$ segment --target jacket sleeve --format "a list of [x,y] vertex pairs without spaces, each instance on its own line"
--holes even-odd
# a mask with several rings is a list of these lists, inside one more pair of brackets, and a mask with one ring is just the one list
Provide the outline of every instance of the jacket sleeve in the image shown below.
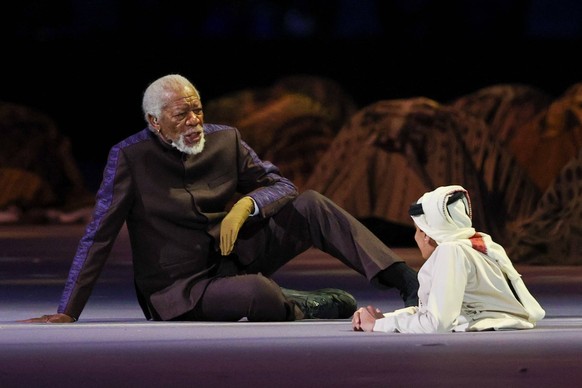
[[239,165],[239,179],[238,190],[242,193],[251,197],[255,202],[258,208],[259,215],[266,218],[271,216],[276,213],[287,203],[296,197],[298,193],[296,186],[288,179],[282,176],[278,168],[270,162],[261,160],[254,151],[240,138],[240,134],[237,133],[238,143]]
[[125,221],[132,196],[131,180],[127,164],[124,160],[122,147],[118,145],[112,148],[109,154],[102,181],[96,197],[96,203],[91,221],[87,226],[85,232],[78,245],[61,298],[57,311],[77,319],[85,306],[94,286],[109,255],[119,232]]

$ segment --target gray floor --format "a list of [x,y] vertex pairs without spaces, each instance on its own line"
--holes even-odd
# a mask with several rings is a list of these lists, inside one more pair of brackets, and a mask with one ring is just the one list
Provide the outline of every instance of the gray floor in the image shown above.
[[[357,387],[369,385],[400,387],[430,386],[435,387],[578,387],[582,385],[582,267],[551,267],[517,266],[527,285],[546,310],[548,316],[533,330],[519,331],[417,335],[352,332],[349,320],[301,321],[286,323],[165,323],[144,321],[133,293],[127,236],[124,230],[79,322],[71,325],[43,325],[21,324],[17,320],[54,312],[58,301],[77,242],[84,229],[80,226],[4,226],[0,227],[0,387],[187,387]],[[284,287],[306,289],[340,287],[352,292],[361,305],[374,304],[386,310],[402,307],[397,292],[374,290],[365,280],[321,252],[313,250],[299,257],[278,273],[275,279]],[[416,249],[395,249],[412,265],[418,268],[422,263]]]

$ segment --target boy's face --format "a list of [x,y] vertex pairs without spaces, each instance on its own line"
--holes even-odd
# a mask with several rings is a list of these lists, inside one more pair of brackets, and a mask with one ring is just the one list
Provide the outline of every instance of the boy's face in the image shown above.
[[414,237],[415,241],[421,252],[421,256],[426,260],[435,251],[436,245],[431,238],[416,226],[415,236]]

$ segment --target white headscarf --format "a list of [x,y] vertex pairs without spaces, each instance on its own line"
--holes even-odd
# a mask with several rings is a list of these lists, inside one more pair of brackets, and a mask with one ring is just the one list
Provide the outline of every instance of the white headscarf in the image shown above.
[[[416,216],[412,216],[413,220],[420,229],[439,244],[449,241],[469,238],[475,234],[475,230],[472,226],[471,215],[471,206],[468,192],[462,186],[456,185],[438,187],[433,191],[425,193],[416,203],[421,204],[423,214]],[[451,201],[456,193],[463,194],[461,198],[449,204],[447,202]]]
[[513,266],[503,247],[493,241],[489,235],[481,232],[477,233],[473,227],[471,219],[472,213],[470,198],[466,189],[458,185],[440,186],[433,191],[425,193],[417,202],[411,206],[410,213],[413,220],[420,229],[439,244],[450,242],[455,242],[469,246],[486,255],[487,259],[494,261],[507,276],[511,282],[520,300],[530,315],[530,320],[536,321],[544,317],[545,312],[525,287],[520,275]]

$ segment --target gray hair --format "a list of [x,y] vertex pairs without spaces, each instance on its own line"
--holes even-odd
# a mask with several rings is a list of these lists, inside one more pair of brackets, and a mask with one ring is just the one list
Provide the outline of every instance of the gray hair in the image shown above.
[[146,122],[149,114],[159,119],[163,108],[167,101],[168,95],[171,92],[184,87],[185,86],[191,87],[195,92],[197,97],[200,98],[199,92],[189,80],[178,74],[170,74],[157,79],[148,86],[144,93],[142,103],[142,108]]

